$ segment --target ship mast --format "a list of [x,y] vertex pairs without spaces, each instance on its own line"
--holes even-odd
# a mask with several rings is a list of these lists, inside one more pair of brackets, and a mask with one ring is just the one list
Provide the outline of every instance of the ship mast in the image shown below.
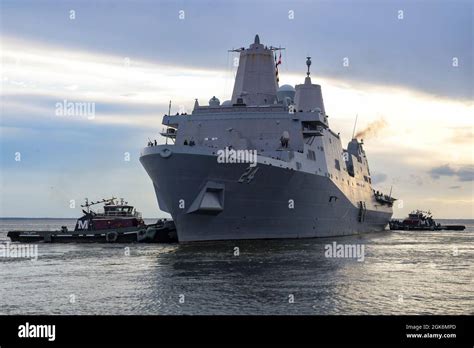
[[352,136],[352,139],[354,139],[356,128],[358,116],[358,114],[356,114],[355,122],[354,124]]
[[[170,99],[169,104],[168,116],[170,116],[171,108],[171,101]],[[169,117],[168,119],[166,131],[167,134],[169,131]],[[166,140],[165,141],[167,146],[168,137],[166,137]]]
[[274,51],[282,50],[285,48],[267,47],[260,43],[260,37],[256,35],[253,43],[247,48],[242,47],[237,49],[230,50],[230,52],[236,52],[240,53],[239,62],[232,95],[232,104],[244,104],[250,106],[273,105],[277,98],[278,83],[276,74],[277,64],[274,59]]

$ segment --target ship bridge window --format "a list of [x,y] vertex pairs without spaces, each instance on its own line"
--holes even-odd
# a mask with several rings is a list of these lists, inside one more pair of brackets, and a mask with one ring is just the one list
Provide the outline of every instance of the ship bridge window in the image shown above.
[[308,150],[307,154],[307,158],[311,160],[316,161],[316,156],[314,151],[312,150]]
[[341,170],[340,167],[340,163],[338,159],[335,159],[335,168],[340,171]]

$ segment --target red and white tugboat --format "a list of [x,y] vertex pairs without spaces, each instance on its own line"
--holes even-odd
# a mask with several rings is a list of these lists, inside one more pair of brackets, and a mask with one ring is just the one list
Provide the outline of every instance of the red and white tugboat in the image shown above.
[[431,212],[426,212],[421,210],[417,210],[410,213],[408,217],[403,220],[391,220],[389,224],[391,230],[429,230],[433,231],[438,230],[464,230],[466,226],[460,225],[441,225],[440,223],[436,223],[431,214]]
[[[53,231],[11,231],[6,235],[14,242],[36,242],[40,241],[49,242],[106,242],[111,243],[115,242],[119,243],[134,242],[170,242],[175,241],[175,229],[173,221],[160,220],[155,224],[147,226],[142,218],[141,213],[122,199],[119,201],[114,197],[95,202],[91,202],[86,198],[85,204],[81,205],[84,215],[77,220],[74,231],[69,231],[66,226],[62,226],[61,230]],[[90,208],[103,203],[103,209],[95,211]]]
[[[114,197],[95,202],[89,202],[87,198],[85,204],[80,206],[87,209],[83,211],[84,215],[77,220],[74,232],[93,232],[93,237],[103,239],[108,242],[128,242],[137,240],[136,234],[141,230],[146,230],[146,226],[143,220],[140,212],[136,211],[136,209],[122,198],[120,202]],[[93,211],[90,207],[98,204],[104,204],[102,210],[97,211]]]

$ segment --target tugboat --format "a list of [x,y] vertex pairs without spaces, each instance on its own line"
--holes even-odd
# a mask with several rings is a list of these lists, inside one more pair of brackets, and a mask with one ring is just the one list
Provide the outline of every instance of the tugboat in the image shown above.
[[441,225],[440,223],[436,223],[432,216],[430,211],[426,212],[421,210],[417,210],[410,213],[408,217],[402,221],[393,219],[389,222],[390,230],[428,230],[432,231],[441,230],[464,230],[466,226],[460,225]]
[[[62,226],[60,230],[54,231],[11,231],[6,235],[14,242],[36,242],[40,241],[49,242],[105,242],[109,243],[144,242],[172,242],[174,225],[172,221],[160,220],[155,224],[147,226],[142,218],[141,213],[122,199],[119,201],[114,197],[94,202],[90,201],[86,198],[85,203],[81,207],[84,215],[77,220],[74,231],[69,231],[67,226]],[[103,204],[103,210],[92,211],[91,207],[99,204]]]
[[[119,242],[117,241],[125,242],[136,241],[136,232],[140,233],[142,229],[146,228],[140,212],[136,211],[133,206],[130,205],[122,198],[119,203],[114,196],[112,198],[90,203],[86,197],[86,203],[82,206],[84,215],[78,219],[74,231],[93,231],[95,238],[99,237],[100,239],[105,238],[105,242]],[[102,211],[93,212],[90,207],[102,203],[104,204]],[[100,235],[96,234],[100,231]]]

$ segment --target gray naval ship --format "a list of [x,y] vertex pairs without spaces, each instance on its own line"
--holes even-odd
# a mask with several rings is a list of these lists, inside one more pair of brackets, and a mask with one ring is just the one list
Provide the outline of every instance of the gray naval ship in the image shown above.
[[210,98],[209,105],[201,106],[196,99],[192,114],[164,115],[162,123],[167,127],[161,134],[167,138],[164,145],[149,144],[141,152],[140,160],[152,181],[160,209],[171,214],[175,222],[179,241],[186,242],[212,240],[330,237],[370,232],[383,231],[391,218],[394,199],[373,189],[366,155],[361,142],[353,138],[346,149],[342,147],[339,134],[330,129],[320,86],[312,83],[310,72],[311,59],[307,57],[307,72],[303,84],[278,86],[278,64],[275,59],[278,48],[264,46],[257,35],[251,47],[238,49],[240,58],[231,100],[221,103],[216,97]]

